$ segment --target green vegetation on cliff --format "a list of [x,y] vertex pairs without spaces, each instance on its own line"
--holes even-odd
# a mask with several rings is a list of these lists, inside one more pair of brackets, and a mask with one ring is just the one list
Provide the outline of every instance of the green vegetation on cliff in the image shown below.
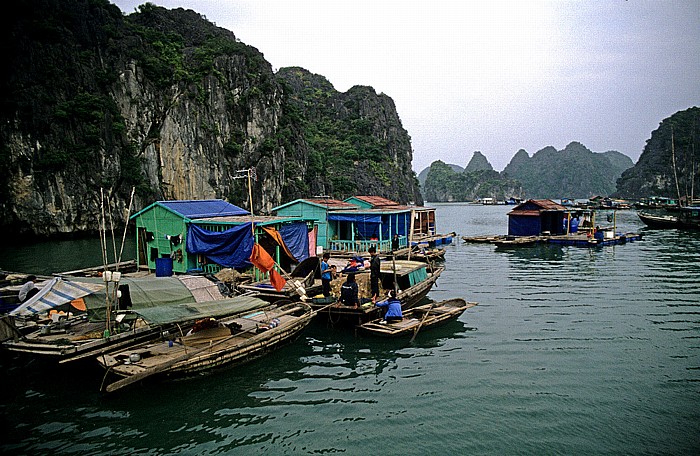
[[430,201],[468,201],[487,197],[502,200],[512,197],[523,198],[586,198],[597,195],[608,196],[614,192],[616,180],[624,170],[632,166],[633,162],[630,158],[618,152],[593,153],[579,143],[573,142],[562,151],[558,151],[553,147],[546,147],[530,157],[525,150],[518,150],[502,173],[495,172],[481,152],[476,152],[463,173],[455,172],[450,166],[438,161],[432,164],[426,178],[424,189],[426,199]]
[[1,30],[7,69],[0,78],[4,101],[0,107],[0,164],[5,172],[0,177],[0,231],[28,234],[70,233],[96,230],[99,216],[99,193],[104,188],[116,215],[123,217],[132,186],[137,188],[135,210],[161,199],[229,198],[235,205],[249,205],[244,181],[237,178],[237,170],[254,168],[258,179],[253,182],[253,209],[257,214],[297,197],[325,194],[340,198],[359,193],[380,195],[402,202],[421,202],[417,180],[411,169],[412,152],[409,137],[401,123],[391,98],[361,85],[340,94],[324,78],[299,69],[283,69],[276,75],[260,51],[239,41],[232,32],[218,27],[194,11],[179,8],[170,10],[148,3],[126,16],[106,0],[25,0],[7,10],[8,26]]
[[632,159],[617,152],[594,153],[580,143],[572,142],[563,151],[558,151],[553,147],[547,147],[535,153],[532,157],[528,157],[525,151],[519,151],[502,173],[520,181],[528,198],[587,198],[598,195],[607,196],[614,193],[616,181],[623,171],[633,165]]
[[504,200],[520,196],[521,190],[519,182],[502,176],[492,169],[482,169],[471,171],[456,172],[450,165],[438,160],[432,163],[427,176],[424,190],[426,200],[435,202],[470,201],[488,197]]
[[652,196],[663,196],[688,200],[698,197],[700,192],[700,107],[693,107],[686,110],[678,112],[661,122],[659,128],[652,132],[636,165],[624,172],[617,182],[616,196],[627,198],[636,198]]

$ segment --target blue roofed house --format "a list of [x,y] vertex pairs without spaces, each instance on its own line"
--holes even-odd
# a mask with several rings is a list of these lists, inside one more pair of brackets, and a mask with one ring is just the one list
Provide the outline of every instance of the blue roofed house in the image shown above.
[[307,221],[301,217],[251,216],[248,211],[223,200],[213,199],[209,200],[191,200],[157,201],[132,216],[136,226],[137,247],[136,260],[139,268],[154,271],[159,275],[197,271],[216,272],[225,266],[244,270],[252,265],[249,260],[254,242],[261,244],[282,268],[300,262],[309,256],[310,236]]
[[536,236],[545,233],[556,235],[567,234],[567,224],[563,222],[567,217],[568,209],[560,204],[547,199],[541,200],[530,199],[514,207],[508,214],[508,235],[515,236]]
[[351,252],[366,252],[370,246],[375,246],[379,252],[387,252],[391,250],[391,241],[395,233],[399,235],[400,247],[407,247],[412,228],[416,239],[429,234],[434,234],[435,220],[435,210],[431,208],[404,206],[385,198],[373,196],[353,196],[343,201],[322,197],[298,199],[272,209],[277,215],[305,217],[312,218],[317,232],[318,252],[325,250],[338,253]]

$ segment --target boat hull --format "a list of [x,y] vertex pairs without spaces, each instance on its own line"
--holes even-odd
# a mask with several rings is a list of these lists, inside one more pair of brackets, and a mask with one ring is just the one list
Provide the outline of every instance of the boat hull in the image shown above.
[[[262,356],[285,344],[292,342],[310,322],[314,315],[311,307],[304,303],[296,302],[278,306],[273,306],[245,315],[234,316],[222,319],[219,326],[183,336],[173,341],[161,341],[133,346],[126,350],[107,353],[97,357],[97,361],[112,374],[122,378],[107,385],[104,391],[112,392],[151,377],[184,377],[226,366],[229,367],[242,364]],[[236,324],[240,330],[230,331],[231,324]],[[280,323],[273,327],[270,323],[276,320]]]
[[388,323],[382,323],[382,319],[377,319],[363,324],[358,327],[359,332],[368,335],[389,338],[413,337],[417,332],[440,326],[448,322],[456,319],[463,314],[465,310],[478,304],[471,302],[466,302],[464,299],[458,298],[416,307],[405,312],[403,320],[398,322]]
[[[326,304],[310,304],[318,311],[320,317],[328,320],[328,322],[334,326],[354,326],[359,325],[377,318],[381,316],[381,309],[377,307],[371,302],[367,302],[357,309],[339,304],[330,305]],[[442,267],[434,269],[426,279],[413,286],[398,292],[397,297],[402,302],[402,309],[409,309],[416,306],[422,302],[434,285],[445,268]]]

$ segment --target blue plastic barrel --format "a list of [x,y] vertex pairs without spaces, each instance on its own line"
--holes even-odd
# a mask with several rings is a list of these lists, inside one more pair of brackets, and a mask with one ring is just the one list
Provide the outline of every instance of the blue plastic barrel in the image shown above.
[[155,262],[156,264],[156,277],[167,277],[172,276],[173,272],[173,262],[172,258],[156,258]]

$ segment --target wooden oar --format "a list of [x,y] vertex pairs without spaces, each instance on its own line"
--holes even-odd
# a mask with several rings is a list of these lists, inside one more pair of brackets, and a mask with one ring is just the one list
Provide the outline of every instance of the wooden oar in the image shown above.
[[433,307],[435,303],[435,301],[433,301],[423,317],[419,325],[415,331],[413,336],[410,341],[412,344],[417,335],[423,324]]

